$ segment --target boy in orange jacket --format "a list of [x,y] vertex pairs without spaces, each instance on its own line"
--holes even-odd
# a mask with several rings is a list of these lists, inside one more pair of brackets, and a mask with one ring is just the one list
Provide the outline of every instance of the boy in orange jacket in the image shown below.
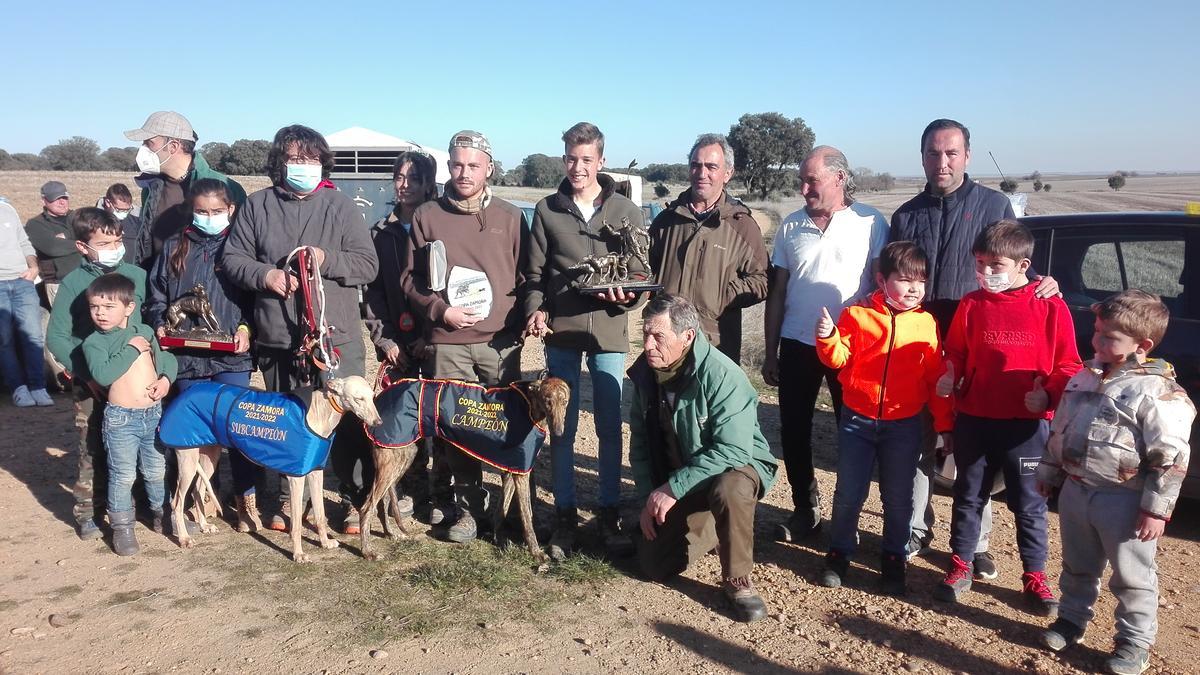
[[933,415],[935,428],[948,442],[953,422],[950,400],[933,395],[944,367],[934,318],[920,308],[926,280],[927,256],[915,243],[906,240],[888,244],[881,253],[876,279],[879,289],[864,302],[844,309],[835,327],[827,309],[816,325],[817,353],[823,365],[840,370],[838,378],[843,388],[843,408],[839,430],[839,453],[831,529],[831,543],[820,582],[825,587],[840,587],[857,545],[858,518],[867,495],[874,465],[878,461],[880,490],[884,514],[880,590],[887,595],[905,594],[906,548],[910,533],[913,479],[919,457],[922,431],[921,412],[928,404]]

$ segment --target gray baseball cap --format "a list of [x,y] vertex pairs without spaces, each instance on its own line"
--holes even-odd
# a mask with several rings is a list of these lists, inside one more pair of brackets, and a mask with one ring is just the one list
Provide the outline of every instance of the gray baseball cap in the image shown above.
[[454,135],[451,140],[449,146],[449,150],[459,147],[471,148],[482,151],[492,158],[492,149],[490,143],[483,133],[471,130],[462,130]]
[[171,111],[159,111],[151,114],[141,128],[127,131],[123,134],[131,141],[141,142],[156,136],[186,140],[194,140],[198,139],[189,121],[179,113]]
[[41,195],[46,201],[51,202],[63,197],[69,197],[68,191],[64,183],[57,181],[47,181],[41,188]]

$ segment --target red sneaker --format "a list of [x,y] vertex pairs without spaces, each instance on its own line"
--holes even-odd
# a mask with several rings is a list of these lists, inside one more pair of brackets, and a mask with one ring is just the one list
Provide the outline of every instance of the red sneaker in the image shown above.
[[1056,617],[1059,604],[1046,580],[1045,574],[1042,570],[1035,572],[1026,572],[1022,574],[1023,590],[1023,595],[1034,608],[1038,615],[1051,617]]
[[935,599],[946,602],[957,602],[960,596],[972,587],[972,566],[956,555],[952,555],[951,562],[944,578],[934,590]]

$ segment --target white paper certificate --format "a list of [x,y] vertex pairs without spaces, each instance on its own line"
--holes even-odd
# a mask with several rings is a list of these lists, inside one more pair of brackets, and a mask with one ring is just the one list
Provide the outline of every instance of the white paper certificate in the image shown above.
[[492,287],[485,273],[465,267],[455,266],[450,271],[446,289],[447,300],[451,306],[474,310],[475,315],[482,319],[488,317],[493,299]]

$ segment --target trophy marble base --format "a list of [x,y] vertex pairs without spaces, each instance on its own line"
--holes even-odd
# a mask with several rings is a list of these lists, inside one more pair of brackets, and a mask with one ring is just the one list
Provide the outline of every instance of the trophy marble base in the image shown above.
[[647,292],[655,292],[663,290],[663,285],[658,283],[643,281],[629,281],[629,282],[614,284],[582,285],[577,287],[578,292],[589,294],[602,294],[615,289],[620,288],[626,292],[636,293]]
[[158,339],[160,346],[164,349],[195,349],[228,352],[236,352],[236,344],[231,336],[222,336],[216,337],[212,336],[198,337],[176,336],[165,336]]

